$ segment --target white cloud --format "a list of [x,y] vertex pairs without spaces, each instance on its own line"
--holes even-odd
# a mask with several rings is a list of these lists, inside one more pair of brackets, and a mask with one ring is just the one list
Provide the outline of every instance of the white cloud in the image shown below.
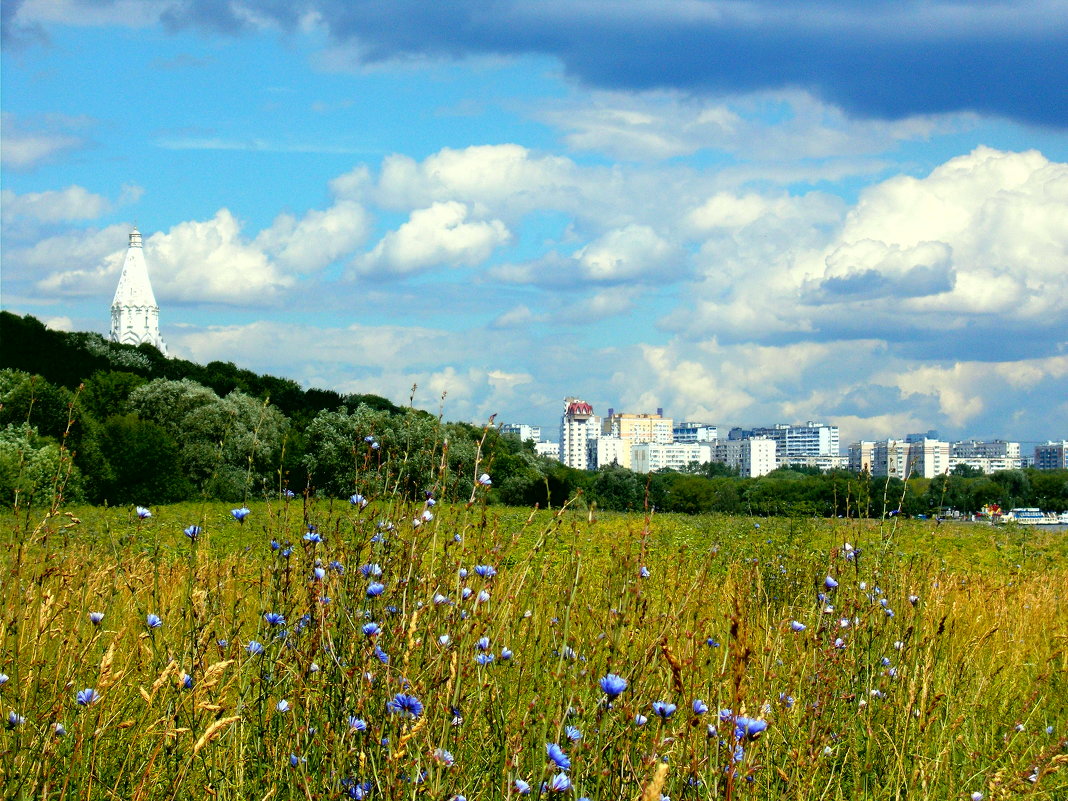
[[255,239],[254,246],[272,255],[280,268],[302,273],[315,272],[353,252],[365,241],[370,228],[369,215],[360,204],[347,200],[340,200],[325,210],[310,210],[299,220],[291,214],[278,215],[270,228],[264,230]]
[[681,268],[679,251],[656,233],[651,227],[643,225],[631,225],[623,228],[613,229],[577,251],[574,256],[586,278],[598,282],[613,282],[638,279],[661,280],[678,272]]
[[490,324],[491,329],[500,329],[521,328],[532,323],[540,322],[545,319],[545,315],[535,315],[528,306],[523,303],[499,314]]
[[413,210],[408,221],[384,236],[371,252],[357,258],[354,264],[357,274],[383,273],[408,274],[424,271],[436,266],[475,266],[487,259],[496,247],[506,244],[512,239],[509,231],[501,220],[469,220],[470,210],[465,204],[454,201],[433,203],[430,207]]
[[107,198],[93,193],[78,185],[72,185],[60,190],[49,190],[19,195],[7,189],[0,191],[0,203],[4,226],[21,219],[33,222],[52,223],[96,219],[111,209],[111,205]]
[[0,163],[4,168],[19,171],[28,171],[40,165],[54,161],[66,153],[84,147],[86,142],[82,132],[94,123],[90,118],[57,114],[46,114],[19,116],[11,112],[2,112],[0,116],[0,132],[2,132],[3,146],[0,150]]

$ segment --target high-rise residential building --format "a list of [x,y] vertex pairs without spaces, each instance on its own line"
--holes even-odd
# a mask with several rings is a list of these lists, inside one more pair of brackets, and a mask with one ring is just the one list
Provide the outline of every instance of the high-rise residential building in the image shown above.
[[738,469],[741,477],[758,477],[770,473],[777,468],[776,441],[766,438],[746,438],[721,441],[714,443],[712,461],[721,462]]
[[500,432],[503,435],[515,435],[522,443],[532,439],[536,443],[541,440],[541,427],[532,425],[522,424],[510,423],[501,425]]
[[697,422],[687,421],[674,424],[672,432],[674,442],[679,443],[713,442],[718,440],[718,426]]
[[1036,445],[1034,451],[1034,467],[1041,470],[1068,469],[1068,440],[1056,441],[1051,440],[1044,444]]
[[873,476],[887,476],[899,478],[903,480],[914,477],[930,478],[947,473],[950,469],[950,443],[935,439],[923,438],[911,441],[896,439],[855,442],[849,448],[849,467],[856,472],[867,472]]
[[130,234],[128,250],[124,260],[122,270],[111,308],[110,339],[115,342],[133,345],[150,344],[165,355],[167,351],[166,345],[160,334],[159,325],[159,311],[149,279],[140,232],[135,227]]
[[[840,453],[840,438],[838,426],[828,425],[813,420],[802,424],[777,424],[773,426],[749,429],[732,429],[729,436],[733,439],[764,437],[775,441],[777,445],[777,457],[780,465],[797,465],[812,464],[817,457],[838,457]],[[827,458],[829,467],[835,460]]]
[[588,469],[587,441],[600,437],[600,418],[594,415],[592,406],[584,400],[568,396],[564,401],[560,432],[560,461],[566,465],[578,469]]
[[677,443],[667,443],[644,442],[631,445],[631,468],[634,472],[641,473],[655,472],[662,469],[683,470],[692,463],[702,464],[712,461],[714,444],[710,442]]
[[669,444],[673,441],[673,420],[663,416],[663,410],[658,408],[656,414],[647,414],[618,413],[610,408],[608,414],[604,419],[602,425],[602,435],[618,437],[632,444],[643,442],[653,442]]

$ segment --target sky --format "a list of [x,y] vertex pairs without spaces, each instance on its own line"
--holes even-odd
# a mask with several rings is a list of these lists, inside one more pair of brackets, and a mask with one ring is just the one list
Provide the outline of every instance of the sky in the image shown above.
[[2,5],[0,304],[62,330],[109,331],[110,307],[132,225],[140,229],[169,353],[203,363],[216,359],[340,392],[375,393],[456,420],[537,423],[554,439],[565,395],[587,399],[596,411],[652,412],[731,428],[818,420],[839,426],[843,443],[937,430],[944,439],[1068,440],[1068,1],[636,0],[398,0],[387,4],[333,0],[8,0]]

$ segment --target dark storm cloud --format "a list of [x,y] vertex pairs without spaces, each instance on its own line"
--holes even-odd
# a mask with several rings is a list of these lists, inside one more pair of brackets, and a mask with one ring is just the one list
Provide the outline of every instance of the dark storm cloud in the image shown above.
[[[724,93],[790,87],[804,89],[861,117],[899,118],[915,114],[968,110],[1057,127],[1068,127],[1068,107],[1062,91],[1068,70],[1068,5],[1062,0],[979,0],[970,3],[831,0],[754,0],[745,3],[716,0],[566,0],[458,0],[454,2],[342,0],[186,0],[159,3],[161,21],[170,29],[193,28],[235,34],[266,19],[292,30],[303,16],[315,14],[338,44],[354,46],[363,62],[415,57],[460,57],[483,54],[542,54],[558,57],[570,75],[594,87],[624,90],[669,88],[698,93]],[[17,11],[18,1],[5,5],[5,36]],[[106,4],[109,0],[83,0],[84,5]]]

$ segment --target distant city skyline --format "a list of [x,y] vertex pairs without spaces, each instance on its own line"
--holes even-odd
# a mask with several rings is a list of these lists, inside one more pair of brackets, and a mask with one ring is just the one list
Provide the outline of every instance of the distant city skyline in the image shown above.
[[947,440],[1000,438],[1032,444],[1064,436],[1068,412],[1068,117],[1062,86],[1068,70],[1068,19],[1059,5],[1032,0],[968,6],[753,0],[744,9],[717,1],[549,3],[394,3],[367,15],[327,2],[18,0],[5,4],[2,22],[2,307],[61,329],[109,332],[110,310],[133,225],[138,228],[169,354],[201,362],[220,360],[340,392],[370,392],[405,404],[415,383],[415,404],[453,420],[526,422],[554,430],[562,397],[578,393],[598,410],[653,411],[727,427],[821,420],[840,426],[842,444],[935,429]]

